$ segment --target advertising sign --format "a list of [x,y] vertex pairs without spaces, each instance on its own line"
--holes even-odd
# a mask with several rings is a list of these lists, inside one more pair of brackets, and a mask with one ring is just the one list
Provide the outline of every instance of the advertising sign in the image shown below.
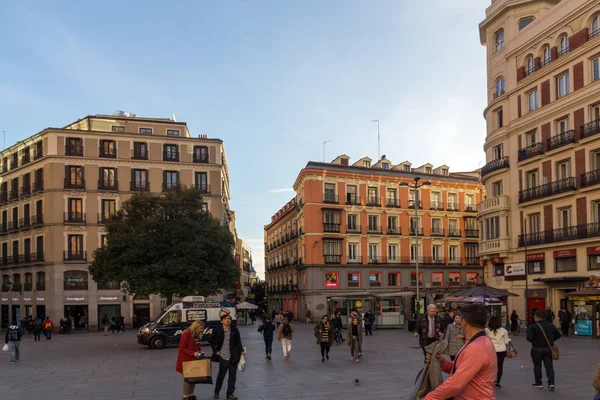
[[525,275],[525,263],[511,263],[505,265],[505,276],[518,276]]
[[186,310],[186,321],[188,322],[192,322],[196,320],[200,320],[205,321],[206,319],[206,310],[204,309],[197,310],[191,309],[193,310]]
[[592,321],[588,320],[579,320],[575,322],[574,330],[574,334],[580,336],[592,336]]
[[338,273],[336,272],[326,272],[325,275],[325,286],[328,287],[338,287]]

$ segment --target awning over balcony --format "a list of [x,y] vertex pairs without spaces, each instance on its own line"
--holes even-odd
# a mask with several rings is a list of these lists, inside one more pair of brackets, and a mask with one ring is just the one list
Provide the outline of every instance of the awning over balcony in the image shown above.
[[586,276],[566,276],[562,277],[557,277],[537,278],[533,279],[534,282],[553,283],[574,282],[588,281],[590,277]]

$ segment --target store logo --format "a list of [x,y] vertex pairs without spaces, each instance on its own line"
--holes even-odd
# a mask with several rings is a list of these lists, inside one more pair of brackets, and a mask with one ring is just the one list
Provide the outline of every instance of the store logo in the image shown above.
[[31,301],[31,298],[25,298],[22,300],[27,301]]
[[101,296],[99,299],[101,300],[99,301],[116,301],[117,299],[117,297],[115,296],[105,297]]
[[86,299],[83,297],[66,297],[66,300],[69,301],[73,301],[77,302],[79,301],[83,301]]
[[42,297],[37,297],[36,300],[39,301],[43,301],[46,299]]
[[14,302],[17,302],[21,299],[17,298],[12,298],[13,303]]
[[8,301],[8,298],[1,298],[1,301]]

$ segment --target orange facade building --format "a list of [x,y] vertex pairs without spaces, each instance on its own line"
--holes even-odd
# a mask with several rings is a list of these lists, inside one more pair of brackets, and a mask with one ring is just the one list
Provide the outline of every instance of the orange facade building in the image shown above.
[[[288,308],[303,317],[307,310],[317,317],[337,309],[344,313],[353,307],[374,311],[380,325],[400,326],[412,316],[411,301],[404,302],[402,293],[416,289],[417,279],[415,267],[416,261],[420,263],[419,278],[422,299],[427,303],[483,278],[478,255],[479,232],[476,217],[476,204],[482,200],[483,192],[478,173],[450,173],[447,166],[436,168],[429,164],[414,169],[409,162],[394,165],[384,157],[372,165],[370,159],[364,158],[351,165],[347,156],[342,155],[330,163],[309,162],[300,172],[294,184],[296,198],[274,216],[274,220],[265,229],[267,282],[270,306]],[[430,181],[431,185],[419,189],[419,200],[417,205],[414,190],[399,186],[401,182],[413,183],[415,177]],[[415,223],[415,205],[420,219]]]

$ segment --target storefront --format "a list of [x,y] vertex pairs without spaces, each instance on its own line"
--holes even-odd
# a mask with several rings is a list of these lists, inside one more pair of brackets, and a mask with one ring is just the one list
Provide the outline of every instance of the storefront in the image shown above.
[[138,328],[150,322],[151,314],[150,304],[150,300],[149,296],[145,295],[135,295],[133,298],[133,327]]
[[79,296],[73,295],[71,296],[66,296],[64,299],[64,317],[69,317],[72,321],[72,328],[77,329],[83,328],[88,320],[89,313],[88,306],[88,298],[85,296]]
[[35,301],[36,307],[35,305],[36,310],[36,314],[35,314],[37,318],[45,319],[47,315],[46,314],[45,297],[41,297],[37,296],[35,297]]
[[103,329],[102,320],[106,315],[110,321],[114,317],[115,319],[121,317],[121,296],[103,296],[101,295],[97,297],[98,311],[97,315],[98,317],[98,331]]
[[9,308],[8,301],[9,301],[8,297],[4,296],[3,295],[0,299],[1,307],[0,305],[1,311],[1,328],[4,329],[8,328],[9,324]]
[[[357,312],[362,315],[368,311],[370,311],[376,314],[376,304],[375,297],[368,293],[360,294],[354,293],[350,295],[329,297],[327,300],[328,304],[328,315],[339,312],[342,320],[342,324],[346,327],[349,322],[349,317],[353,308],[356,308]],[[321,318],[319,314],[318,318]]]
[[591,275],[589,281],[590,285],[597,285],[567,294],[569,306],[572,310],[573,334],[578,337],[593,338],[600,338],[600,290],[596,275]]

